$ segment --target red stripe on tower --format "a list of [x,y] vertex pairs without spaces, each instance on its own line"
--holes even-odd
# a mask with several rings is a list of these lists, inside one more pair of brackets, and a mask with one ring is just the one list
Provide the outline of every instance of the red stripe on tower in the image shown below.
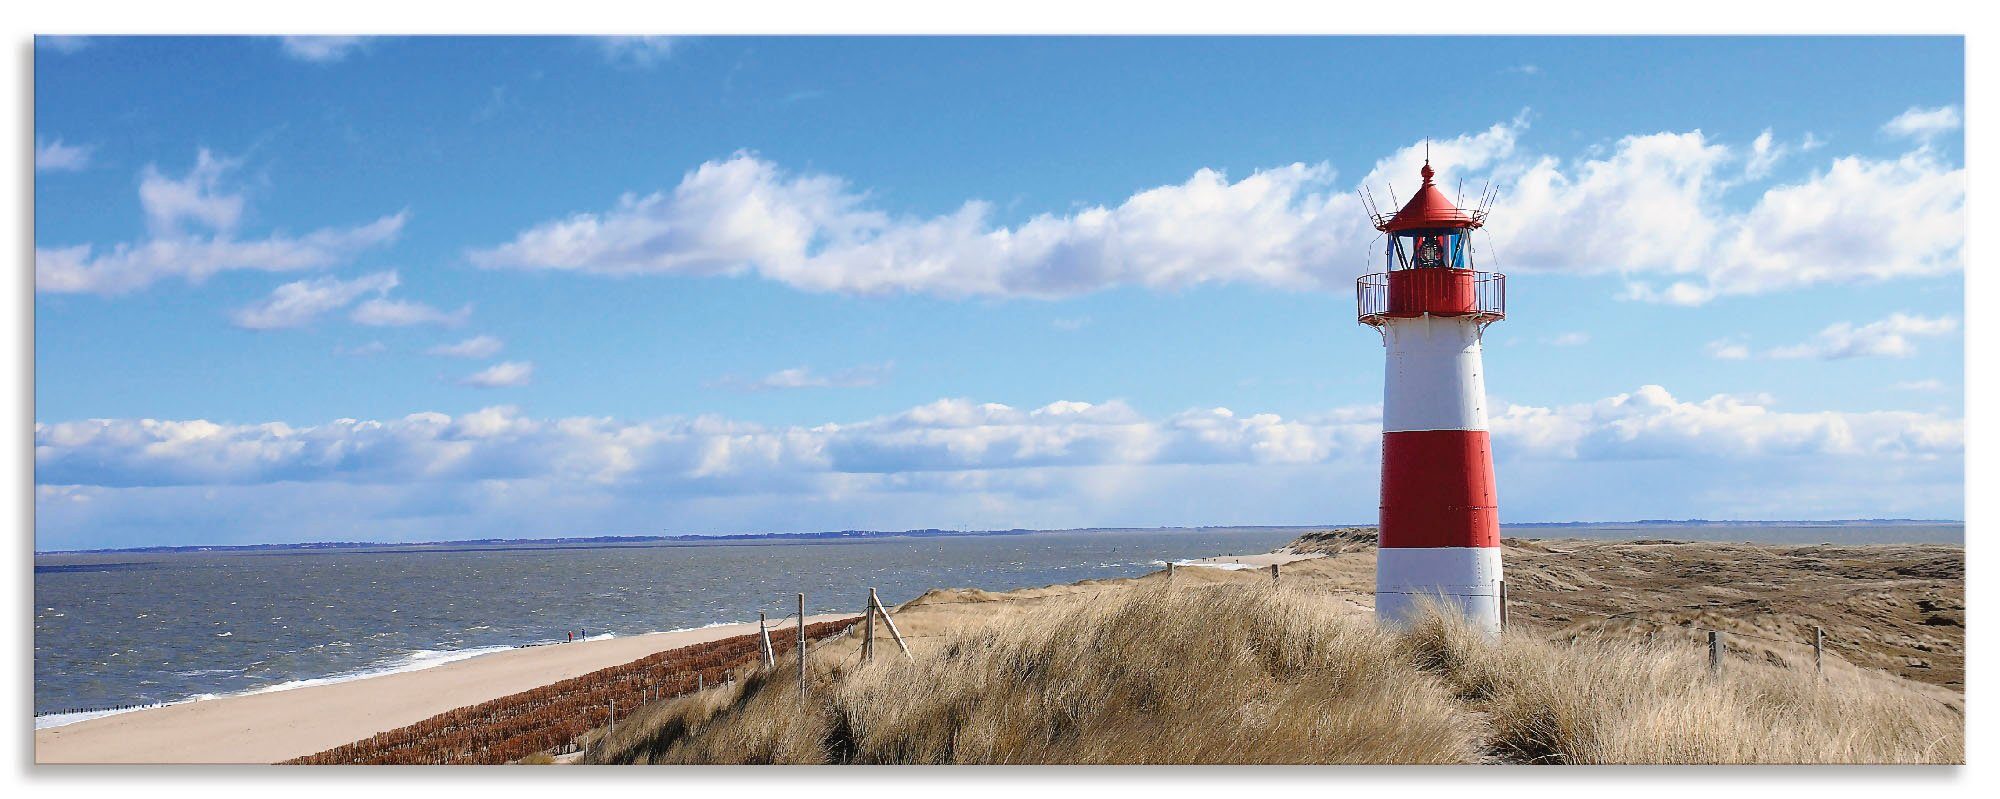
[[1499,529],[1488,432],[1483,430],[1427,430],[1384,432],[1379,546],[1386,548],[1405,547],[1498,547]]

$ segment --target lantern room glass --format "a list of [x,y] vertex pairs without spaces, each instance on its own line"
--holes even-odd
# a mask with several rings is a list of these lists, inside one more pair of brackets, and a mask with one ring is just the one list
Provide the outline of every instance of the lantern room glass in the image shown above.
[[1472,269],[1469,228],[1448,228],[1401,231],[1389,235],[1385,254],[1387,271],[1420,268],[1443,268]]

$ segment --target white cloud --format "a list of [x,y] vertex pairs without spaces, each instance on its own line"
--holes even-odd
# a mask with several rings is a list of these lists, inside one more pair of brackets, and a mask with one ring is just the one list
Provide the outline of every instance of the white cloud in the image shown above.
[[34,168],[36,172],[81,171],[89,166],[92,148],[88,146],[68,145],[59,138],[47,141],[37,136],[34,159]]
[[445,311],[421,302],[377,297],[363,302],[356,306],[350,315],[350,319],[357,324],[372,326],[393,326],[397,327],[423,325],[457,326],[469,319],[472,309],[469,304],[454,311]]
[[1957,330],[1960,322],[1951,316],[1932,317],[1895,313],[1885,319],[1859,326],[1849,322],[1841,322],[1829,325],[1808,342],[1774,349],[1769,355],[1778,358],[1842,359],[1860,357],[1911,357],[1917,349],[1911,338],[1944,336]]
[[323,228],[301,235],[274,234],[261,238],[241,238],[234,232],[245,212],[244,197],[227,189],[222,181],[238,163],[203,149],[186,175],[174,179],[150,165],[141,172],[140,201],[149,232],[148,239],[101,248],[88,244],[35,249],[35,279],[37,292],[116,294],[142,289],[162,279],[177,278],[196,284],[219,272],[242,270],[279,272],[321,269],[343,263],[361,251],[393,241],[401,231],[408,214],[399,213],[351,228]]
[[1584,345],[1591,341],[1591,336],[1588,332],[1573,331],[1557,335],[1547,340],[1550,345],[1561,347],[1571,347]]
[[441,345],[427,349],[427,354],[448,357],[480,359],[489,358],[499,353],[504,347],[504,342],[499,338],[489,335],[478,335],[453,344]]
[[1757,179],[1768,175],[1778,162],[1782,161],[1790,152],[1790,148],[1786,145],[1776,142],[1772,129],[1766,128],[1752,143],[1751,150],[1744,168],[1744,174],[1746,179]]
[[[1327,251],[1341,224],[1358,229],[1365,223],[1352,196],[1322,194],[1328,170],[1301,164],[1263,171],[1234,182],[1205,169],[1185,183],[1141,192],[1114,209],[1090,208],[1065,217],[1043,215],[1013,229],[991,227],[992,206],[976,200],[943,217],[904,221],[865,207],[865,196],[848,190],[843,180],[821,175],[791,175],[770,163],[742,154],[726,161],[708,163],[688,174],[672,192],[623,197],[611,212],[580,214],[525,231],[510,243],[470,254],[476,264],[491,268],[553,269],[608,274],[730,275],[751,272],[804,290],[867,294],[923,292],[948,296],[993,295],[1064,296],[1121,284],[1173,287],[1214,280],[1251,280],[1303,287],[1339,282],[1333,271],[1302,261],[1301,254]],[[1315,225],[1328,204],[1350,211]]]
[[1911,107],[1884,125],[1883,131],[1891,135],[1927,142],[1940,134],[1959,129],[1963,123],[1961,112],[1956,104],[1933,108]]
[[1931,392],[1943,391],[1945,386],[1942,381],[1935,379],[1919,379],[1921,380],[1901,381],[1894,384],[1891,387],[1901,391]]
[[[668,517],[679,530],[799,530],[957,525],[1056,527],[1105,524],[1322,523],[1373,519],[1380,436],[1379,407],[1362,405],[1296,419],[1215,408],[1149,417],[1122,403],[1056,402],[1030,409],[953,398],[858,422],[773,427],[711,416],[629,421],[591,417],[536,419],[505,406],[457,416],[426,412],[382,421],[343,419],[313,426],[101,419],[35,425],[38,547],[119,534],[157,543],[164,530],[201,541],[267,536],[275,519],[296,518],[287,534],[308,540],[363,526],[381,538],[436,539],[445,533],[533,535],[655,528]],[[1964,420],[1925,412],[1786,412],[1762,398],[1718,396],[1691,402],[1650,386],[1593,402],[1549,407],[1496,403],[1492,429],[1508,518],[1560,520],[1700,515],[1715,518],[1824,518],[1893,515],[1962,515]]]
[[883,363],[845,369],[825,374],[817,373],[807,367],[788,368],[756,378],[747,378],[731,375],[712,382],[709,386],[744,391],[764,391],[815,388],[847,388],[870,387],[882,384],[893,369],[893,363]]
[[[772,427],[708,416],[631,423],[601,418],[532,419],[504,407],[456,417],[427,412],[387,421],[342,420],[303,429],[281,424],[219,424],[206,421],[96,420],[36,425],[37,481],[49,485],[164,485],[319,480],[386,482],[540,476],[604,481],[670,479],[796,471],[868,474],[1071,466],[1312,463],[1340,459],[1375,460],[1380,442],[1379,407],[1361,406],[1295,419],[1212,408],[1149,419],[1123,403],[1054,402],[1034,409],[950,398],[862,422]],[[1916,412],[1782,412],[1766,398],[1719,395],[1699,402],[1679,400],[1657,385],[1593,402],[1552,408],[1498,403],[1491,427],[1502,459],[1650,459],[1672,455],[1698,459],[1817,455],[1917,458],[1963,451],[1963,420]],[[486,385],[520,385],[532,371],[530,363],[500,363]]]
[[[613,208],[534,225],[505,243],[468,254],[478,266],[609,274],[753,275],[812,292],[1065,297],[1122,285],[1172,289],[1212,282],[1242,282],[1289,289],[1348,290],[1355,275],[1376,269],[1372,230],[1356,197],[1339,185],[1329,166],[1300,163],[1256,171],[1239,179],[1202,169],[1184,182],[1139,190],[1118,204],[1036,216],[1014,225],[995,224],[992,204],[972,199],[950,213],[928,218],[895,217],[835,176],[792,173],[769,161],[744,153],[691,170],[672,190],[622,197]],[[1442,186],[1456,194],[1461,174],[1476,186],[1492,180],[1500,195],[1486,239],[1475,243],[1485,268],[1513,271],[1625,275],[1629,298],[1691,304],[1730,294],[1752,294],[1814,285],[1945,274],[1963,269],[1965,171],[1924,147],[1891,160],[1841,156],[1797,183],[1757,185],[1781,158],[1819,146],[1811,136],[1795,147],[1777,143],[1768,131],[1742,149],[1713,141],[1699,131],[1632,135],[1572,161],[1517,150],[1526,114],[1486,130],[1428,144]],[[1426,149],[1418,142],[1378,161],[1363,181],[1386,207],[1394,181],[1406,198]],[[1747,205],[1732,198],[1745,190],[1756,194]]]
[[1709,342],[1706,346],[1706,350],[1711,357],[1723,360],[1747,360],[1752,356],[1748,345],[1738,340],[1730,339],[1717,339]]
[[299,327],[310,323],[325,313],[344,307],[369,294],[383,295],[399,285],[399,279],[394,270],[369,274],[350,280],[341,280],[332,276],[286,283],[276,288],[264,299],[234,311],[231,315],[232,323],[239,327],[260,330]]
[[295,59],[315,63],[331,63],[340,61],[366,45],[369,37],[355,36],[285,36],[280,38],[283,53]]
[[1694,461],[1803,455],[1922,459],[1963,451],[1964,420],[1917,412],[1786,412],[1775,410],[1769,398],[1718,395],[1697,403],[1676,399],[1661,386],[1651,385],[1592,403],[1550,408],[1504,405],[1491,420],[1496,452],[1509,450],[1544,457],[1610,460],[1674,457]]
[[484,388],[515,387],[527,385],[532,379],[534,366],[531,362],[513,361],[505,361],[494,365],[465,377],[458,382],[462,385]]
[[150,232],[159,237],[181,236],[189,222],[213,231],[227,231],[235,228],[241,218],[245,204],[243,195],[222,190],[221,182],[225,175],[240,166],[240,161],[217,156],[205,147],[198,151],[196,162],[185,176],[177,179],[162,174],[155,165],[149,164],[143,169],[139,190],[140,201]]
[[615,65],[642,68],[654,66],[669,59],[679,44],[679,37],[669,36],[606,36],[598,38],[599,50],[607,60]]

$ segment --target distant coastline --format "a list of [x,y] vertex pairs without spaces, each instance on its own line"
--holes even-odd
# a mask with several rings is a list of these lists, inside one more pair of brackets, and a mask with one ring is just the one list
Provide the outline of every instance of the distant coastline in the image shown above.
[[[1117,532],[1195,530],[1313,530],[1346,527],[1367,527],[1373,523],[1290,525],[1210,525],[1175,527],[1107,527],[1040,529],[970,530],[916,529],[900,531],[844,530],[840,531],[658,535],[615,535],[576,537],[525,538],[490,538],[411,542],[340,541],[226,545],[189,545],[35,551],[35,555],[292,551],[381,549],[414,550],[445,547],[610,546],[633,544],[724,544],[734,542],[816,542],[882,539],[1013,536],[1053,532]],[[1502,524],[1503,529],[1536,529],[1674,527],[1818,528],[1963,525],[1963,520],[1893,518],[1889,519],[1773,520],[1650,519],[1625,521],[1526,522]]]

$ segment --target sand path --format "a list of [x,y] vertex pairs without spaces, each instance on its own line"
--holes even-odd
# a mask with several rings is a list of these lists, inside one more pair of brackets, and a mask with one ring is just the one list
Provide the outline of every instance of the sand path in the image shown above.
[[1233,567],[1250,568],[1267,568],[1272,565],[1281,565],[1324,557],[1324,553],[1299,553],[1291,551],[1288,547],[1266,553],[1209,557],[1186,561],[1189,565],[1210,566],[1229,568]]

